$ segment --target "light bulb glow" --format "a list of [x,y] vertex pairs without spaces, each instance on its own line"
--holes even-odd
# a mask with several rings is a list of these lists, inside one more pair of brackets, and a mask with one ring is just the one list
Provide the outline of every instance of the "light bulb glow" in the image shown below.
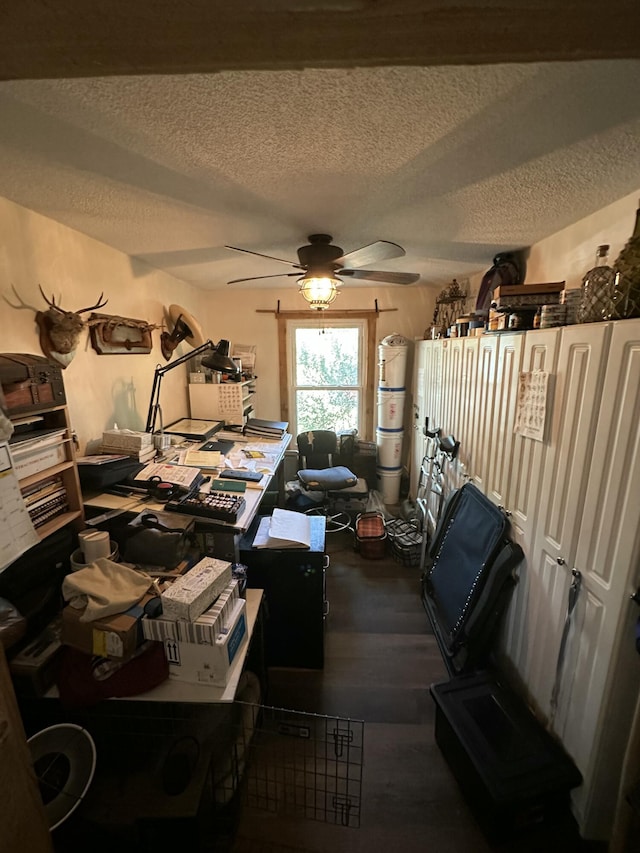
[[338,286],[342,284],[341,280],[335,277],[325,276],[308,275],[298,279],[299,291],[303,297],[309,304],[312,309],[319,310],[324,310],[335,300],[338,294]]

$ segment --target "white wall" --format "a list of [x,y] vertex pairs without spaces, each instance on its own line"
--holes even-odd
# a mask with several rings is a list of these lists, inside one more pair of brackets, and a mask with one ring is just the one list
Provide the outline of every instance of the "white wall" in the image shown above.
[[[39,283],[50,298],[53,294],[65,310],[77,310],[94,304],[102,291],[109,301],[100,312],[161,323],[165,306],[177,301],[196,314],[200,312],[202,297],[191,287],[165,274],[133,264],[127,256],[55,222],[0,198],[0,294],[15,303],[13,285],[24,301],[41,311],[47,307],[38,289]],[[165,363],[159,349],[159,331],[153,333],[154,348],[152,354],[98,355],[91,346],[88,331],[83,331],[74,359],[64,371],[65,388],[73,426],[79,435],[81,452],[88,441],[100,438],[103,430],[117,422],[120,427],[144,429],[154,368],[157,362]],[[14,310],[1,298],[0,303],[1,352],[22,352],[42,355],[33,310]],[[162,405],[167,418],[175,419],[185,413],[186,395],[183,368],[178,368],[163,379]]]
[[[0,197],[0,295],[16,301],[11,289],[14,285],[24,301],[39,310],[47,309],[37,284],[50,296],[55,295],[64,309],[76,310],[94,303],[102,291],[110,302],[100,311],[160,324],[167,306],[178,303],[199,319],[205,336],[217,342],[223,336],[232,342],[257,344],[258,413],[267,418],[280,418],[277,328],[274,314],[256,313],[256,309],[280,310],[299,310],[305,306],[296,289],[221,289],[205,292],[129,258],[99,242]],[[144,430],[155,365],[165,363],[159,348],[160,332],[154,330],[152,354],[97,355],[85,330],[72,363],[64,370],[64,382],[72,421],[83,453],[87,443],[101,438],[102,431],[116,423],[121,427]],[[410,339],[421,337],[430,324],[436,291],[427,287],[350,288],[346,286],[334,306],[341,309],[374,309],[376,298],[381,312],[378,321],[378,339],[396,331]],[[41,353],[33,311],[14,309],[0,298],[1,352]],[[161,401],[165,424],[188,414],[186,383],[188,364],[168,373],[163,379]],[[177,356],[190,350],[185,343],[177,351]]]
[[526,283],[565,280],[567,288],[579,288],[585,273],[594,266],[597,246],[605,243],[611,245],[609,259],[612,264],[633,231],[636,211],[640,203],[640,189],[532,246],[527,265]]

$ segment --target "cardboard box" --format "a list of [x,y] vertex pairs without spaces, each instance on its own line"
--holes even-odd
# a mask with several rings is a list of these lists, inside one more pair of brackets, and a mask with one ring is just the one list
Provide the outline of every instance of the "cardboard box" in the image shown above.
[[208,608],[230,583],[232,579],[231,563],[210,557],[205,557],[184,575],[177,579],[162,595],[163,615],[165,619],[189,621],[193,622]]
[[62,463],[66,461],[66,449],[61,435],[51,440],[48,444],[36,443],[30,444],[25,442],[22,448],[19,444],[9,445],[15,472],[18,478],[22,479],[41,472],[49,468]]
[[173,639],[165,639],[164,644],[165,653],[169,666],[169,678],[174,680],[222,687],[226,686],[232,666],[247,636],[247,630],[245,606],[245,599],[240,598],[236,602],[230,619],[224,633],[217,638],[214,645],[184,642]]
[[194,621],[174,620],[168,619],[164,616],[156,618],[143,617],[142,628],[145,639],[157,641],[163,641],[169,639],[185,642],[214,645],[223,627],[227,625],[239,595],[239,585],[237,580],[233,580],[215,601],[213,605]]
[[147,594],[135,605],[125,612],[89,622],[80,622],[83,611],[67,605],[62,612],[62,623],[61,642],[88,654],[124,661],[131,657],[135,650],[144,640],[141,624],[145,604],[156,596]]

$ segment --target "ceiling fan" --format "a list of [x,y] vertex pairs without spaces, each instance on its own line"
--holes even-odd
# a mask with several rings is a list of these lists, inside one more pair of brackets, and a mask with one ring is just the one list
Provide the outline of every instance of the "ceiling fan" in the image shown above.
[[378,241],[346,254],[341,247],[333,245],[331,236],[327,234],[313,234],[308,237],[309,244],[297,249],[298,263],[245,249],[232,246],[226,248],[254,255],[287,264],[298,271],[237,279],[227,282],[232,284],[278,277],[297,277],[300,291],[313,308],[320,310],[327,307],[336,297],[343,278],[360,279],[389,284],[409,285],[419,280],[419,274],[365,269],[361,267],[387,259],[404,256],[406,251],[397,244],[387,241]]

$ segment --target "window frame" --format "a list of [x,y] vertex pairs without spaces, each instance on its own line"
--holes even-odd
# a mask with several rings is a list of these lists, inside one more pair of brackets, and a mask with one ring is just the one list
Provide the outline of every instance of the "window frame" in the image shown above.
[[[351,319],[334,320],[328,327],[325,323],[322,328],[329,329],[356,329],[358,337],[358,372],[359,384],[352,386],[342,386],[330,385],[317,387],[318,392],[335,388],[357,390],[359,400],[357,426],[358,435],[364,434],[365,418],[366,382],[368,373],[366,340],[367,328],[365,320]],[[296,364],[293,359],[296,354],[295,338],[297,330],[318,330],[318,324],[312,320],[290,319],[287,323],[287,368],[289,380],[288,389],[288,397],[291,427],[295,434],[300,433],[300,426],[297,421],[296,394],[301,389],[314,390],[312,386],[306,385],[301,385],[296,382]]]
[[374,421],[374,393],[377,322],[378,311],[339,311],[331,310],[329,315],[325,313],[306,311],[277,313],[278,327],[280,395],[282,419],[291,422],[290,390],[293,385],[288,357],[289,348],[289,321],[298,321],[310,326],[314,324],[319,328],[331,326],[334,321],[343,325],[342,321],[346,321],[346,325],[359,321],[365,321],[364,338],[364,363],[365,373],[361,419],[363,430],[361,437],[365,440],[372,440]]

